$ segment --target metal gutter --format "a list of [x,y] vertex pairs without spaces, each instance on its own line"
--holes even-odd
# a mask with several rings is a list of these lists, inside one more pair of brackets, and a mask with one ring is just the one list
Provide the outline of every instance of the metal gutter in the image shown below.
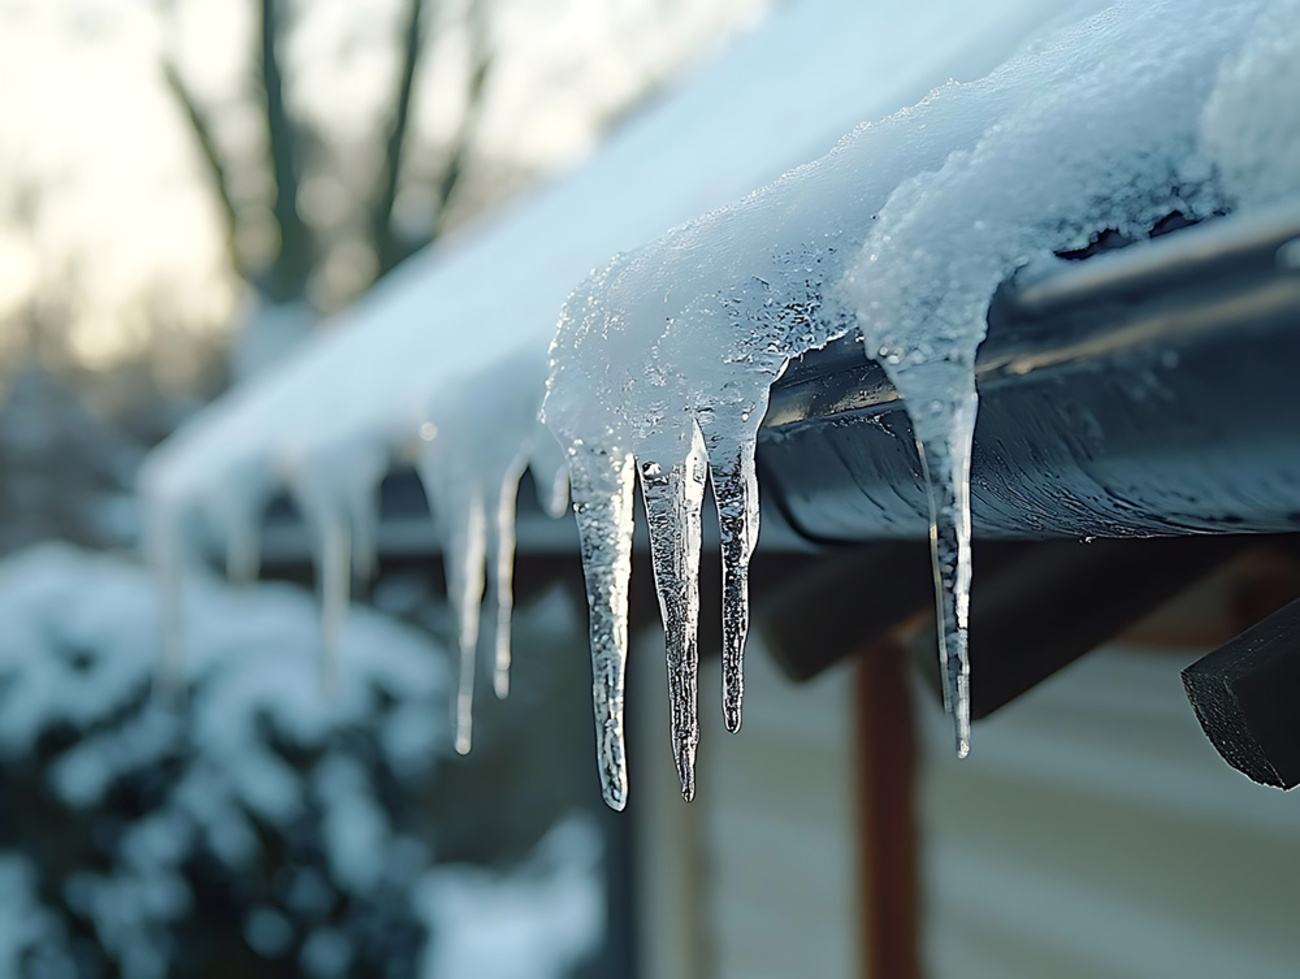
[[[981,400],[971,476],[975,535],[1002,538],[1119,536],[1300,531],[1300,207],[1299,203],[1264,215],[1223,217],[1080,261],[1056,260],[1022,269],[997,293],[990,307],[988,335],[976,361]],[[911,430],[899,397],[879,367],[864,357],[859,337],[848,337],[797,361],[773,390],[759,452],[765,502],[777,505],[795,529],[818,541],[854,541],[923,537],[927,531],[926,507]]]

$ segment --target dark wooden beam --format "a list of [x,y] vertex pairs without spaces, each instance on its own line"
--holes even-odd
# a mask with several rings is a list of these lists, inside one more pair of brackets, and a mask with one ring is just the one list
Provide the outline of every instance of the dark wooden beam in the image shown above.
[[[1241,552],[1250,543],[1250,537],[1195,537],[1038,543],[993,573],[976,578],[970,603],[971,717],[976,720],[989,716],[1087,653],[1115,637]],[[925,629],[914,639],[914,653],[938,695],[939,681],[932,629]]]
[[894,642],[883,642],[860,657],[856,675],[860,834],[861,952],[865,979],[920,979],[919,939],[918,831],[916,821],[916,740],[905,648]]
[[1186,668],[1182,674],[1185,691],[1205,733],[1218,752],[1229,764],[1261,784],[1289,789],[1300,783],[1300,713],[1295,700],[1300,687],[1300,599],[1272,614],[1219,649]]

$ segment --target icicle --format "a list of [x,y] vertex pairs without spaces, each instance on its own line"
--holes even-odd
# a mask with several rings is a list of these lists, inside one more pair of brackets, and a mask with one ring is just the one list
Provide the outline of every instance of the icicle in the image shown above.
[[322,692],[331,697],[336,689],[341,638],[351,597],[351,518],[345,501],[339,497],[337,482],[327,477],[331,470],[318,458],[308,465],[303,457],[296,457],[286,465],[290,490],[299,507],[306,528],[313,536],[313,559],[320,604],[320,679]]
[[970,666],[968,652],[968,632],[971,574],[970,464],[977,404],[972,371],[964,382],[948,389],[948,397],[910,408],[929,502],[932,566],[935,584],[938,652],[945,708],[952,718],[957,756],[964,758],[970,751]]
[[521,464],[516,464],[500,482],[491,507],[491,519],[487,521],[487,584],[494,601],[495,612],[492,638],[494,691],[498,699],[505,699],[509,693],[511,661],[511,620],[513,608],[513,573],[516,540],[515,529],[516,504],[519,481],[522,475]]
[[355,451],[350,458],[343,486],[351,531],[351,564],[354,581],[360,587],[373,577],[377,564],[377,531],[380,521],[380,508],[379,488],[390,463],[389,454],[377,446],[368,445]]
[[261,555],[260,550],[260,508],[235,507],[230,505],[227,509],[224,529],[225,543],[225,562],[227,578],[232,582],[245,583],[256,581],[260,572]]
[[750,618],[748,585],[749,565],[759,532],[759,506],[755,459],[757,431],[766,410],[765,394],[761,403],[726,413],[717,410],[699,415],[708,451],[710,479],[719,520],[722,573],[722,638],[723,714],[726,729],[735,734],[741,727],[744,686],[744,653]]
[[628,793],[624,728],[624,697],[628,636],[628,596],[633,526],[632,502],[635,467],[630,452],[592,448],[577,440],[569,454],[570,483],[580,541],[588,604],[598,768],[605,802],[616,811],[624,810]]
[[320,673],[322,690],[329,697],[337,692],[341,641],[350,599],[351,573],[351,544],[349,523],[342,513],[330,511],[320,515],[318,571],[321,607],[321,650]]
[[563,517],[568,509],[569,495],[568,461],[555,436],[539,424],[529,456],[529,467],[532,473],[541,506],[548,515],[555,519]]
[[673,748],[684,799],[691,801],[695,790],[695,759],[699,736],[697,699],[698,665],[699,570],[701,546],[701,515],[706,476],[705,447],[699,427],[692,422],[688,444],[684,453],[656,454],[663,461],[639,460],[639,471],[649,527],[654,575],[665,632]]
[[157,586],[160,652],[153,688],[154,695],[162,704],[171,705],[178,703],[183,687],[183,585],[181,573],[183,562],[181,512],[165,501],[155,500],[146,505],[147,519],[144,544],[146,560],[151,568]]
[[421,459],[419,471],[431,503],[442,548],[448,595],[456,623],[459,658],[459,679],[454,709],[455,749],[460,755],[468,754],[472,746],[473,702],[476,673],[476,659],[481,605],[484,587],[487,531],[484,500],[481,488],[471,480],[444,479],[431,459],[427,455]]

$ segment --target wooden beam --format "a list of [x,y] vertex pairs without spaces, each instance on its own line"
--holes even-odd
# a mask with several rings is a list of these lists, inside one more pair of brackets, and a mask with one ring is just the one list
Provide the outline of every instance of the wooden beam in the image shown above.
[[906,649],[898,642],[882,642],[860,657],[856,673],[860,832],[861,900],[861,953],[865,979],[920,979],[918,843],[915,795],[917,750]]

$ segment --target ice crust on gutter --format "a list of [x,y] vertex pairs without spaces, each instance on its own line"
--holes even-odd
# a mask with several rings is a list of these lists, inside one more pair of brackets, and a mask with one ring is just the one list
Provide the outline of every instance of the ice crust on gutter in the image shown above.
[[696,702],[699,536],[704,484],[711,480],[722,529],[724,572],[724,716],[730,730],[739,727],[743,644],[747,625],[746,570],[758,526],[753,450],[770,386],[794,356],[860,327],[866,355],[881,359],[912,418],[931,496],[941,658],[959,754],[969,747],[969,718],[965,623],[969,592],[969,457],[976,410],[973,364],[991,294],[1006,275],[1035,256],[1082,244],[1105,228],[1145,235],[1155,220],[1175,210],[1194,220],[1226,205],[1208,160],[1196,151],[1199,119],[1224,58],[1236,52],[1262,4],[1168,0],[1116,3],[1041,40],[979,82],[943,86],[914,107],[856,131],[827,155],[739,202],[686,225],[594,272],[567,302],[552,350],[545,418],[568,452],[591,614],[599,761],[606,801],[622,809],[627,793],[622,726],[633,483],[640,479],[651,529],[653,565],[667,637],[674,752],[685,798],[693,796],[698,723]]

